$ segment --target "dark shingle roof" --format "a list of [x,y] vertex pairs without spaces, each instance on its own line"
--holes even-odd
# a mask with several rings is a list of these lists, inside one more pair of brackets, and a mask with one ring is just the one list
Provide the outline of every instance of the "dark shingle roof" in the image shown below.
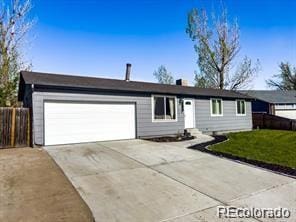
[[111,79],[91,77],[76,76],[33,72],[22,71],[21,76],[25,84],[32,84],[42,86],[66,87],[87,89],[92,90],[105,90],[124,91],[128,92],[153,93],[162,93],[179,95],[204,96],[211,96],[229,98],[237,98],[252,99],[248,96],[234,91],[227,90],[211,89],[200,88],[187,86],[171,85],[154,83],[134,81],[130,81]]
[[285,91],[277,90],[249,90],[247,91],[241,91],[239,92],[244,93],[254,98],[256,98],[263,101],[274,104],[283,104],[296,103],[296,90]]

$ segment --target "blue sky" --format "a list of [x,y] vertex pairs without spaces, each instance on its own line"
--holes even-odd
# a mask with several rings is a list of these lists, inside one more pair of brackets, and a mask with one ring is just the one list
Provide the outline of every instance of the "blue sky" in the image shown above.
[[[111,0],[107,1],[93,0],[32,0],[34,7],[32,12],[37,18],[37,22],[32,31],[35,36],[27,52],[28,59],[32,61],[33,70],[37,71],[105,77],[123,79],[125,70],[125,64],[128,62],[132,63],[132,80],[155,81],[152,74],[157,67],[162,64],[177,78],[184,78],[193,84],[194,72],[197,68],[196,62],[197,58],[193,48],[193,43],[185,32],[188,11],[193,7],[204,8],[208,10],[219,7],[220,0],[125,0]],[[254,83],[254,89],[262,89],[266,88],[265,80],[278,72],[278,64],[282,61],[288,61],[296,65],[296,1],[290,0],[225,0],[230,16],[237,18],[241,28],[241,56],[247,55],[251,58],[260,60],[262,68]]]

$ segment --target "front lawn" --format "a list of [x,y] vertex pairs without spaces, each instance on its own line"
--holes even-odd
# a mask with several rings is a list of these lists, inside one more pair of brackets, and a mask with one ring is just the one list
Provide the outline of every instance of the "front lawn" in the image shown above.
[[275,130],[256,130],[248,132],[230,133],[227,136],[229,140],[221,143],[210,146],[209,149],[215,151],[231,154],[235,156],[246,158],[252,160],[256,160],[288,167],[296,168],[296,132],[291,131]]

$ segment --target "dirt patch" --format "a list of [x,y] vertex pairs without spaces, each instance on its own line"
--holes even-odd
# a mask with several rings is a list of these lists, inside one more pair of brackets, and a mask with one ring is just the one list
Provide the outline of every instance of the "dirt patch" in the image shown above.
[[217,136],[213,136],[215,139],[211,141],[205,143],[197,144],[187,148],[192,149],[200,150],[198,151],[209,153],[218,156],[230,159],[241,162],[243,162],[273,171],[284,174],[289,175],[295,178],[296,176],[296,170],[292,168],[278,165],[276,164],[266,163],[261,161],[249,159],[248,158],[240,157],[230,154],[217,151],[214,151],[207,148],[208,146],[225,141],[226,139],[227,141],[227,137],[223,135],[219,135]]
[[189,140],[195,139],[195,137],[193,136],[163,136],[165,137],[160,137],[150,138],[144,139],[146,140],[156,142],[177,142]]
[[24,148],[20,149],[10,149],[0,150],[0,168],[1,172],[0,177],[0,221],[12,222],[19,221],[37,222],[67,221],[72,222],[89,221],[93,221],[93,217],[91,211],[68,180],[60,169],[44,150],[33,148]]

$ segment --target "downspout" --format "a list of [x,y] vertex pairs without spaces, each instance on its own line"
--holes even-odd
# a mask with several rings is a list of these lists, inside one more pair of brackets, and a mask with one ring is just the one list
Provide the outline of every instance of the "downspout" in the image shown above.
[[32,141],[31,142],[33,149],[35,146],[35,138],[34,127],[34,123],[33,108],[33,96],[34,88],[34,84],[31,84],[31,105],[30,109],[31,123],[31,137]]

